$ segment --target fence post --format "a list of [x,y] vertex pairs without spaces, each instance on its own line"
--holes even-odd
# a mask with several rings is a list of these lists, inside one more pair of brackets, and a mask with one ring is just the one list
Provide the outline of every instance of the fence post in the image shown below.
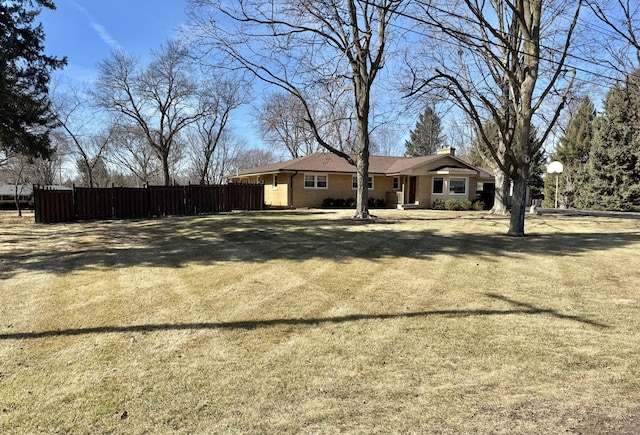
[[72,201],[73,209],[72,207],[73,213],[72,220],[76,222],[78,214],[76,203],[77,205],[77,199],[76,195],[77,193],[75,184],[72,184]]
[[36,223],[41,223],[41,213],[39,205],[38,190],[38,184],[34,184],[32,188],[33,189],[34,203],[34,218]]
[[111,219],[114,219],[116,215],[115,210],[116,210],[115,199],[115,183],[112,182],[112,186],[110,192],[110,205],[111,215]]

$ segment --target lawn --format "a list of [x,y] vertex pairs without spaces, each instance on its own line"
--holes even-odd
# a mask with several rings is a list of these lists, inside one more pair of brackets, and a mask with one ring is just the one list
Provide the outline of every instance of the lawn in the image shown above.
[[640,218],[636,215],[545,214],[527,217],[528,238],[507,238],[508,219],[477,212],[379,211],[376,223],[358,223],[348,219],[350,212],[312,210],[36,226],[31,218],[0,217],[0,433],[452,433],[640,433]]

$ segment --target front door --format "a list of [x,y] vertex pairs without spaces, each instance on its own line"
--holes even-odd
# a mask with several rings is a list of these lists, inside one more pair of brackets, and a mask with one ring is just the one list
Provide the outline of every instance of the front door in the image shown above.
[[409,177],[409,185],[408,200],[408,204],[415,204],[416,200],[416,177]]

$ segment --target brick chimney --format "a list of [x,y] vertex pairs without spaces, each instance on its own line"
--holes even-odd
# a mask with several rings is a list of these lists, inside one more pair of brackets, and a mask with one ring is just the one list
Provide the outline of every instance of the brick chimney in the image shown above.
[[444,147],[439,149],[438,149],[436,153],[438,155],[448,155],[455,156],[455,151],[456,149],[452,147]]

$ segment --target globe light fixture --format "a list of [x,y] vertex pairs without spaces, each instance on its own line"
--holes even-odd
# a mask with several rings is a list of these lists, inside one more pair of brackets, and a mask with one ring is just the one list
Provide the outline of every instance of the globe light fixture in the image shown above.
[[547,167],[547,173],[556,175],[555,201],[555,207],[557,210],[558,204],[558,180],[559,176],[563,171],[563,166],[561,162],[557,161],[552,161]]

